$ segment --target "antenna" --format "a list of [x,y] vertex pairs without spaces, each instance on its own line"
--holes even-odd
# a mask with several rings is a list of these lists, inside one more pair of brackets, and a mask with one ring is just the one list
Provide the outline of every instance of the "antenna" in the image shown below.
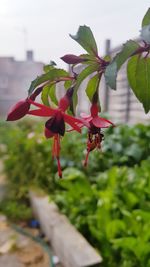
[[24,52],[26,52],[28,47],[28,33],[27,28],[23,26],[24,27],[15,27],[17,31],[21,33],[23,36],[23,40]]
[[25,51],[27,51],[28,43],[28,33],[27,28],[23,27],[22,30],[22,31],[24,38],[24,47]]

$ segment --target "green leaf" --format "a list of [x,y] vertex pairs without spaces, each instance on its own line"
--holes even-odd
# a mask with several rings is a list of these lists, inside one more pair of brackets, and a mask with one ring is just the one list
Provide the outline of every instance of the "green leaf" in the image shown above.
[[135,56],[131,58],[128,63],[127,70],[128,80],[131,87],[134,93],[140,102],[142,103],[146,114],[150,109],[150,58],[140,58],[139,56]]
[[116,83],[117,73],[121,67],[130,56],[138,49],[139,45],[135,41],[129,40],[124,45],[122,51],[117,54],[114,58],[112,62],[108,65],[105,72],[105,76],[106,82],[112,89],[116,90]]
[[139,198],[132,192],[125,190],[122,192],[122,196],[123,196],[125,201],[126,201],[128,207],[133,208],[138,202],[139,204]]
[[127,70],[127,75],[129,83],[129,84],[134,91],[135,94],[138,99],[140,96],[138,90],[136,90],[136,70],[137,64],[139,57],[137,54],[136,56],[134,56],[128,61]]
[[150,24],[148,25],[143,27],[141,31],[141,35],[142,41],[143,39],[146,43],[150,44]]
[[91,74],[97,71],[97,66],[96,64],[94,65],[90,65],[85,68],[84,69],[77,77],[76,83],[74,87],[73,101],[73,105],[74,109],[75,110],[77,103],[78,99],[77,94],[77,90],[78,92],[79,87],[85,78],[86,78]]
[[124,154],[128,156],[132,157],[136,160],[139,161],[141,159],[142,153],[143,153],[141,148],[139,144],[135,143],[134,143],[130,145],[130,149],[128,149],[124,150]]
[[66,77],[70,74],[68,72],[62,69],[52,69],[46,73],[41,75],[42,76],[38,76],[35,80],[34,79],[31,83],[30,87],[28,91],[29,96],[31,95],[35,88],[43,83],[48,81],[51,82],[56,80],[62,77]]
[[121,69],[120,68],[131,55],[139,48],[139,44],[132,40],[130,40],[126,42],[123,46],[123,48],[121,52],[116,55],[115,60],[117,64],[117,69]]
[[148,211],[143,210],[139,209],[133,211],[133,216],[134,214],[136,218],[138,216],[139,218],[140,216],[142,220],[146,222],[144,223],[149,222],[150,222],[150,212]]
[[107,85],[111,87],[112,89],[116,90],[116,86],[117,70],[117,64],[114,60],[111,64],[110,63],[106,69],[105,74],[104,74]]
[[96,59],[95,55],[89,54],[83,54],[79,56],[85,60],[85,61],[82,62],[82,64],[87,65],[89,65],[93,63],[97,63],[97,57]]
[[49,61],[51,62],[47,65],[44,65],[43,69],[45,73],[46,73],[51,70],[55,68],[56,64],[54,61]]
[[49,72],[50,70],[54,69],[54,66],[50,65],[44,65],[43,69],[45,73]]
[[49,106],[50,106],[48,98],[49,92],[49,87],[51,86],[48,85],[44,87],[42,91],[41,98],[42,101],[44,105]]
[[142,103],[147,114],[150,109],[150,58],[142,58],[138,60],[137,68],[136,79],[137,81],[136,86],[137,90],[141,93],[138,95],[140,95],[139,99]]
[[142,21],[142,27],[146,26],[150,24],[150,8],[149,8],[146,13]]
[[56,95],[56,84],[53,84],[50,88],[49,92],[49,96],[50,96],[52,102],[56,105],[58,105],[58,101]]
[[58,103],[56,96],[56,84],[50,84],[52,85],[47,85],[43,88],[41,98],[44,105],[50,106],[49,101],[49,96],[51,100],[51,101],[57,105]]
[[116,248],[121,248],[130,250],[134,252],[136,246],[138,241],[137,240],[135,237],[123,237],[125,238],[120,238],[112,240],[113,243]]
[[87,85],[86,92],[87,95],[90,101],[92,101],[93,96],[96,91],[99,84],[99,79],[100,79],[97,73],[96,75],[92,77],[89,81]]
[[107,225],[106,226],[106,233],[107,237],[109,240],[114,238],[119,234],[123,232],[125,232],[126,228],[126,226],[124,222],[118,219],[114,219],[114,220],[109,221]]
[[80,26],[76,35],[71,35],[70,33],[70,37],[76,41],[90,54],[97,55],[98,53],[97,47],[95,39],[91,30],[88,26],[84,25],[85,26]]
[[69,89],[71,87],[72,83],[72,81],[70,80],[66,81],[65,80],[64,85],[65,89]]
[[88,54],[81,54],[80,57],[87,60],[88,61],[94,61],[95,63],[96,60],[94,55]]

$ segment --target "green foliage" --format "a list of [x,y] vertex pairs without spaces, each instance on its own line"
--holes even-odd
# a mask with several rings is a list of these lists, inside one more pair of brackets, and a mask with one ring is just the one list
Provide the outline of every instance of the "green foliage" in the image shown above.
[[129,83],[133,91],[138,99],[143,105],[146,113],[150,110],[150,58],[140,58],[139,56],[135,56],[131,58],[128,63],[127,71]]
[[108,86],[113,89],[116,90],[116,86],[117,72],[117,63],[115,61],[111,61],[113,62],[109,65],[108,66],[105,71],[105,79]]
[[69,89],[71,87],[72,83],[72,81],[70,80],[64,82],[64,87],[65,89]]
[[73,39],[79,43],[89,54],[97,55],[98,51],[97,52],[97,47],[96,42],[94,38],[93,34],[91,30],[88,26],[84,25],[85,26],[80,26],[76,35],[70,35],[72,39]]
[[43,87],[41,98],[44,105],[49,106],[50,106],[49,99],[50,98],[52,102],[54,102],[57,106],[58,102],[56,96],[56,84],[52,84],[44,86],[44,89]]
[[[84,130],[82,136],[77,133],[66,133],[65,137],[61,141],[61,164],[64,169],[68,167],[75,167],[85,172],[92,179],[90,176],[91,172],[95,176],[98,172],[106,170],[115,165],[122,166],[127,166],[131,167],[139,163],[143,160],[148,158],[150,154],[150,145],[149,141],[150,135],[150,126],[139,125],[134,127],[124,126],[118,126],[114,128],[108,129],[104,132],[105,140],[102,146],[102,151],[93,151],[89,157],[89,163],[87,168],[83,168],[82,163],[85,157],[86,150],[87,134]],[[54,176],[57,169],[56,162],[52,160],[51,151],[51,140],[46,140],[44,136],[42,122],[30,120],[28,121],[22,121],[15,125],[11,125],[7,123],[1,124],[0,131],[0,142],[6,145],[7,149],[5,153],[7,154],[6,167],[7,171],[13,182],[19,183],[18,177],[23,177],[20,179],[26,181],[26,177],[29,173],[32,178],[28,181],[30,184],[36,182],[36,180],[49,189],[53,183]]]
[[150,44],[150,23],[149,25],[142,28],[141,33],[142,40],[146,42],[148,44]]
[[49,72],[50,70],[55,69],[53,68],[57,65],[56,64],[54,61],[50,61],[50,64],[46,65],[44,65],[43,69],[45,73]]
[[114,58],[111,64],[108,65],[105,72],[105,76],[106,82],[112,89],[116,90],[116,83],[117,73],[121,67],[132,54],[139,48],[139,44],[134,41],[130,40],[124,44],[123,48]]
[[4,143],[7,149],[2,153],[5,158],[5,170],[7,174],[10,188],[9,199],[15,198],[12,203],[4,204],[2,210],[15,220],[18,218],[28,217],[22,205],[25,205],[28,197],[28,188],[35,186],[45,190],[58,205],[62,211],[68,216],[71,221],[102,254],[104,267],[137,267],[149,267],[150,227],[150,157],[150,145],[149,141],[150,135],[150,126],[138,125],[133,127],[125,126],[120,126],[110,129],[105,132],[105,141],[103,145],[103,153],[97,151],[90,153],[89,166],[85,169],[82,165],[86,143],[86,133],[83,133],[83,138],[78,134],[73,133],[65,136],[62,141],[62,152],[61,163],[63,167],[63,179],[58,180],[56,173],[57,169],[55,160],[53,161],[50,154],[51,150],[51,140],[46,141],[41,132],[41,123],[36,124],[32,121],[22,122],[13,126],[6,128],[4,123],[0,129],[0,143]]
[[142,21],[142,27],[146,26],[150,24],[150,8],[149,8],[146,13]]
[[92,101],[92,99],[94,95],[94,94],[98,89],[99,84],[100,80],[99,75],[97,74],[93,76],[89,81],[86,89],[86,93],[90,101]]
[[142,25],[141,36],[143,40],[149,44],[150,44],[150,8],[149,8],[144,17],[142,21]]
[[48,85],[44,86],[43,91],[42,89],[41,99],[44,105],[49,106],[50,106],[49,99],[49,91],[50,91],[52,86],[54,85],[52,84],[53,85]]
[[[145,113],[148,113],[150,109],[150,87],[149,76],[150,63],[149,65],[150,60],[147,56],[148,54],[145,56],[147,57],[142,58],[142,53],[145,52],[149,53],[150,49],[149,45],[150,43],[150,10],[149,8],[143,19],[142,23],[142,27],[141,36],[143,41],[145,41],[145,49],[133,40],[130,40],[125,43],[123,49],[115,56],[110,64],[106,67],[105,74],[106,83],[113,89],[116,90],[116,82],[117,74],[122,65],[123,64],[129,59],[127,70],[129,83],[132,89],[139,101],[143,104],[145,111]],[[137,54],[137,56],[133,55]]]
[[[148,57],[150,50],[150,10],[149,8],[143,19],[142,24],[141,37],[144,42],[138,43],[133,40],[128,40],[123,46],[120,52],[111,59],[107,54],[103,58],[99,56],[96,41],[90,27],[85,25],[79,27],[76,35],[70,35],[72,39],[78,43],[86,50],[87,54],[77,56],[71,53],[60,58],[70,65],[72,70],[71,74],[63,69],[56,68],[56,63],[52,61],[49,65],[44,66],[44,71],[45,73],[33,80],[28,91],[28,95],[29,97],[38,86],[43,86],[42,90],[41,98],[44,104],[48,106],[50,98],[57,106],[58,102],[55,87],[56,84],[63,81],[65,89],[69,89],[72,85],[74,89],[71,101],[71,107],[72,113],[75,113],[78,102],[78,97],[77,92],[82,82],[88,77],[89,81],[87,87],[84,89],[90,101],[92,102],[93,96],[97,90],[98,93],[101,76],[104,74],[107,85],[112,89],[116,90],[116,81],[118,73],[124,63],[129,60],[128,69],[128,78],[132,88],[137,98],[144,106],[145,113],[149,112],[150,108],[149,69],[149,64],[150,60]],[[78,64],[80,64],[79,73],[76,73],[74,67]],[[135,55],[140,57],[135,66]],[[102,102],[98,98],[97,103]]]
[[[74,169],[67,169],[65,175],[65,180],[58,184],[61,188],[61,195],[60,193],[60,189],[51,195],[62,211],[68,216],[71,221],[86,237],[93,245],[99,249],[104,259],[103,266],[112,267],[123,266],[137,267],[149,267],[148,262],[150,251],[150,207],[149,203],[150,197],[150,178],[149,174],[150,168],[150,160],[141,163],[141,167],[136,167],[132,169],[114,167],[108,171],[98,175],[90,186],[87,179],[82,172],[80,173]],[[71,180],[67,177],[71,175]]]
[[77,76],[76,83],[74,87],[74,96],[73,100],[74,108],[75,109],[78,102],[77,96],[77,92],[79,88],[79,87],[81,84],[85,79],[86,78],[91,74],[95,72],[97,69],[97,64],[95,63],[96,64],[92,64],[83,69],[83,71]]
[[24,203],[22,198],[20,203],[14,196],[14,200],[13,198],[5,199],[4,200],[0,202],[0,212],[4,213],[9,219],[10,220],[14,222],[26,221],[32,218],[32,211],[29,205],[29,203]]
[[62,77],[67,77],[69,75],[68,72],[62,69],[59,69],[53,68],[51,69],[45,73],[40,76],[38,76],[35,80],[34,79],[31,83],[30,87],[28,91],[29,95],[31,95],[36,87],[40,85],[45,82],[49,82],[49,83],[54,81]]

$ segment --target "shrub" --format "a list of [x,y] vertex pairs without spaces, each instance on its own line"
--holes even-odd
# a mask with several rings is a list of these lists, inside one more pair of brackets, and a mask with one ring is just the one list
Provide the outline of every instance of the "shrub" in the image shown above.
[[[85,132],[82,138],[77,134],[72,133],[69,138],[65,137],[62,141],[62,151],[61,161],[64,171],[62,180],[58,180],[56,163],[52,159],[50,154],[51,148],[50,144],[51,140],[46,141],[41,133],[41,127],[40,122],[38,125],[28,122],[22,122],[12,127],[2,127],[0,130],[3,134],[0,142],[6,145],[5,151],[0,151],[4,158],[5,170],[7,174],[10,191],[10,196],[6,202],[1,205],[1,210],[13,218],[19,218],[28,217],[28,210],[24,210],[25,204],[28,209],[28,191],[30,186],[35,186],[44,189],[58,205],[63,213],[67,215],[71,221],[101,253],[104,260],[103,266],[108,267],[149,267],[150,245],[150,236],[149,232],[150,224],[150,174],[150,146],[149,142],[150,132],[150,126],[137,125],[133,127],[125,126],[119,126],[105,132],[105,141],[103,145],[103,152],[96,151],[90,155],[89,166],[85,169],[82,165],[85,150],[86,136]],[[17,203],[19,203],[19,208],[17,211]]]

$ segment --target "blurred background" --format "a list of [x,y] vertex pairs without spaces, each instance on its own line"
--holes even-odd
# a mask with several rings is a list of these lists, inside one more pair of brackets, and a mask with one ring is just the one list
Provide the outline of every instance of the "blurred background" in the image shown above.
[[[40,196],[39,203],[42,201],[42,197],[46,195],[50,201],[54,201],[61,211],[101,255],[103,260],[102,265],[89,265],[87,266],[118,267],[150,267],[150,130],[150,114],[145,115],[143,107],[137,100],[130,89],[126,77],[125,64],[117,76],[117,91],[110,90],[103,80],[100,88],[102,111],[118,126],[105,130],[105,139],[102,145],[102,151],[94,151],[90,154],[88,167],[84,169],[83,164],[86,153],[87,132],[84,128],[82,136],[74,132],[66,134],[61,143],[61,163],[63,171],[63,180],[58,179],[56,162],[52,158],[52,139],[46,140],[43,133],[43,122],[27,118],[23,119],[16,123],[5,122],[7,112],[13,104],[27,96],[27,91],[32,80],[42,73],[44,65],[53,60],[57,63],[58,67],[69,68],[59,58],[68,53],[79,55],[84,53],[83,49],[69,37],[69,33],[76,34],[79,25],[89,25],[93,32],[98,45],[100,55],[109,54],[113,56],[121,49],[121,45],[130,39],[139,40],[139,36],[142,18],[149,7],[149,0],[91,0],[78,0],[74,1],[66,0],[40,0],[36,1],[22,0],[0,0],[0,119],[0,267],[9,266],[19,267],[17,258],[13,266],[12,261],[13,252],[22,251],[17,239],[9,238],[15,233],[7,234],[13,229],[8,222],[14,223],[26,229],[36,237],[42,237],[40,222],[33,223],[34,218],[30,204],[29,191],[34,191]],[[45,259],[43,249],[39,251],[32,243],[26,245],[30,248],[19,257],[23,266],[40,267],[46,267],[50,264]],[[84,93],[84,89],[88,80],[80,85],[78,113],[89,110],[89,104]],[[46,230],[52,219],[48,217],[46,221]],[[35,232],[31,231],[32,226],[39,224]],[[61,248],[65,248],[65,238],[63,237]],[[58,93],[62,95],[63,87],[59,86]],[[65,262],[59,253],[60,259],[65,267]],[[56,259],[55,266],[62,267],[56,263],[60,260]],[[44,240],[49,245],[47,235]],[[24,253],[31,256],[25,258]],[[76,71],[80,71],[79,65]],[[43,208],[44,214],[48,215]],[[55,221],[52,227],[55,228]]]

